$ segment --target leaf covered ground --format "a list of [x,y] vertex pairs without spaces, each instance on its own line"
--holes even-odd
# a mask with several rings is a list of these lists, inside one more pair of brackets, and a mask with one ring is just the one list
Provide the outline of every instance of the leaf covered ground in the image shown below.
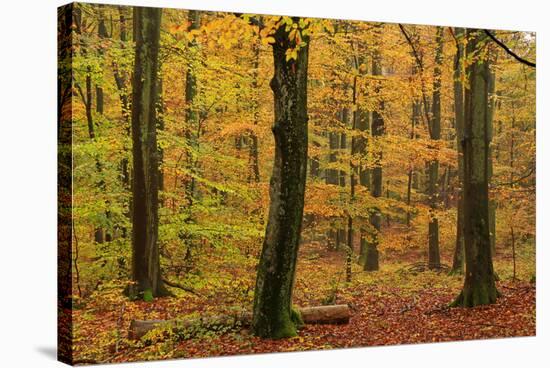
[[[123,362],[139,360],[202,357],[226,355],[325,349],[450,341],[535,335],[535,284],[529,279],[534,273],[534,258],[530,256],[518,258],[518,280],[511,279],[511,261],[501,256],[495,259],[495,268],[500,278],[498,289],[502,295],[496,304],[468,309],[447,307],[460,290],[463,277],[428,271],[412,272],[407,269],[413,255],[402,256],[399,263],[385,263],[381,259],[381,270],[373,273],[362,272],[356,265],[351,284],[343,283],[343,252],[329,251],[321,244],[309,243],[302,247],[297,273],[294,297],[294,303],[299,306],[348,303],[352,311],[350,322],[345,325],[305,325],[296,337],[282,340],[261,339],[251,335],[247,329],[224,329],[216,331],[200,331],[191,339],[176,338],[154,333],[137,342],[126,339],[131,319],[168,319],[228,312],[228,308],[250,307],[253,293],[254,277],[253,267],[223,267],[231,271],[214,283],[204,283],[197,291],[198,295],[182,292],[174,297],[157,299],[153,303],[128,301],[122,294],[120,286],[105,287],[74,311],[73,318],[75,337],[75,360],[82,363],[101,362]],[[213,276],[221,265],[213,262],[210,268]]]

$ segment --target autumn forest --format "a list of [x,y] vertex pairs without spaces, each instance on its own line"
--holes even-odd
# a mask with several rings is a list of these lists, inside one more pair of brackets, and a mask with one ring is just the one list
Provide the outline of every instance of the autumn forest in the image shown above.
[[84,364],[308,350],[535,335],[535,232],[536,38],[533,32],[403,24],[74,3],[58,8],[58,110],[59,358],[67,363]]

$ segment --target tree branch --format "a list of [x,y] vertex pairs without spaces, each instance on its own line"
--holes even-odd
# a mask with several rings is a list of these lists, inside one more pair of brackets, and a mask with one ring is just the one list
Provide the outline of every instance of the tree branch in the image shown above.
[[531,67],[536,68],[536,64],[535,63],[522,58],[515,53],[509,48],[501,41],[496,38],[490,31],[486,30],[483,31],[498,45],[507,53],[521,63],[522,63]]
[[163,280],[162,281],[167,285],[171,287],[180,289],[193,294],[197,296],[202,296],[202,295],[196,292],[196,291],[189,287],[167,280],[169,279],[163,278]]
[[398,24],[401,31],[408,43],[412,50],[413,55],[416,61],[417,65],[419,69],[421,84],[422,100],[424,108],[423,107],[424,113],[424,118],[426,119],[426,123],[430,137],[432,136],[432,125],[431,118],[428,111],[428,103],[425,90],[424,75],[424,70],[422,61],[419,56],[413,41],[406,31],[402,24]]

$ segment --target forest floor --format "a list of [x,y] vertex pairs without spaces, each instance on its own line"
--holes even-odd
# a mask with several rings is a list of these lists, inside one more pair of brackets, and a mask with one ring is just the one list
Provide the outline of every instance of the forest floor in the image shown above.
[[[512,263],[508,256],[496,256],[495,268],[500,278],[497,285],[501,295],[496,304],[468,309],[446,307],[461,290],[463,277],[429,271],[411,272],[406,267],[419,257],[413,253],[402,255],[399,262],[386,263],[384,258],[380,259],[381,271],[364,273],[354,264],[353,282],[343,283],[344,257],[343,252],[330,251],[318,243],[303,244],[300,254],[293,302],[298,306],[311,306],[327,304],[348,304],[352,311],[352,317],[347,325],[305,325],[294,338],[278,340],[262,339],[253,336],[246,330],[203,331],[192,338],[184,340],[154,336],[136,342],[126,339],[131,319],[169,319],[192,315],[227,312],[228,307],[250,307],[255,275],[252,262],[248,267],[229,267],[224,263],[224,270],[230,269],[225,278],[215,284],[204,283],[196,295],[182,292],[175,297],[157,299],[153,302],[131,302],[121,296],[120,287],[104,288],[75,310],[73,316],[75,339],[75,360],[85,362],[123,362],[143,360],[202,357],[242,354],[296,351],[401,344],[406,344],[535,335],[535,284],[530,282],[535,266],[534,254],[518,257],[518,280],[511,278]],[[201,275],[207,279],[215,274],[221,265],[209,259],[211,275]]]

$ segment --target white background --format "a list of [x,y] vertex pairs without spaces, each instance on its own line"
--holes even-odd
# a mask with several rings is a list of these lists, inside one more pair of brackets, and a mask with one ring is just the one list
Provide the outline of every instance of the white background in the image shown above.
[[[0,270],[0,367],[50,367],[63,365],[55,361],[56,337],[56,7],[65,3],[58,0],[4,0],[0,9]],[[282,367],[339,367],[343,365],[359,367],[436,367],[493,366],[504,367],[541,366],[549,360],[550,339],[548,291],[549,279],[543,263],[548,263],[549,216],[543,212],[549,208],[549,172],[544,167],[550,158],[548,142],[550,138],[548,125],[550,34],[548,12],[543,1],[501,1],[473,0],[450,1],[392,0],[366,1],[338,0],[334,1],[292,0],[255,1],[249,0],[148,0],[118,1],[114,0],[109,3],[280,14],[395,22],[526,30],[537,31],[537,129],[537,210],[537,337],[466,342],[368,348],[320,352],[275,354],[207,359],[128,364],[124,367]]]

